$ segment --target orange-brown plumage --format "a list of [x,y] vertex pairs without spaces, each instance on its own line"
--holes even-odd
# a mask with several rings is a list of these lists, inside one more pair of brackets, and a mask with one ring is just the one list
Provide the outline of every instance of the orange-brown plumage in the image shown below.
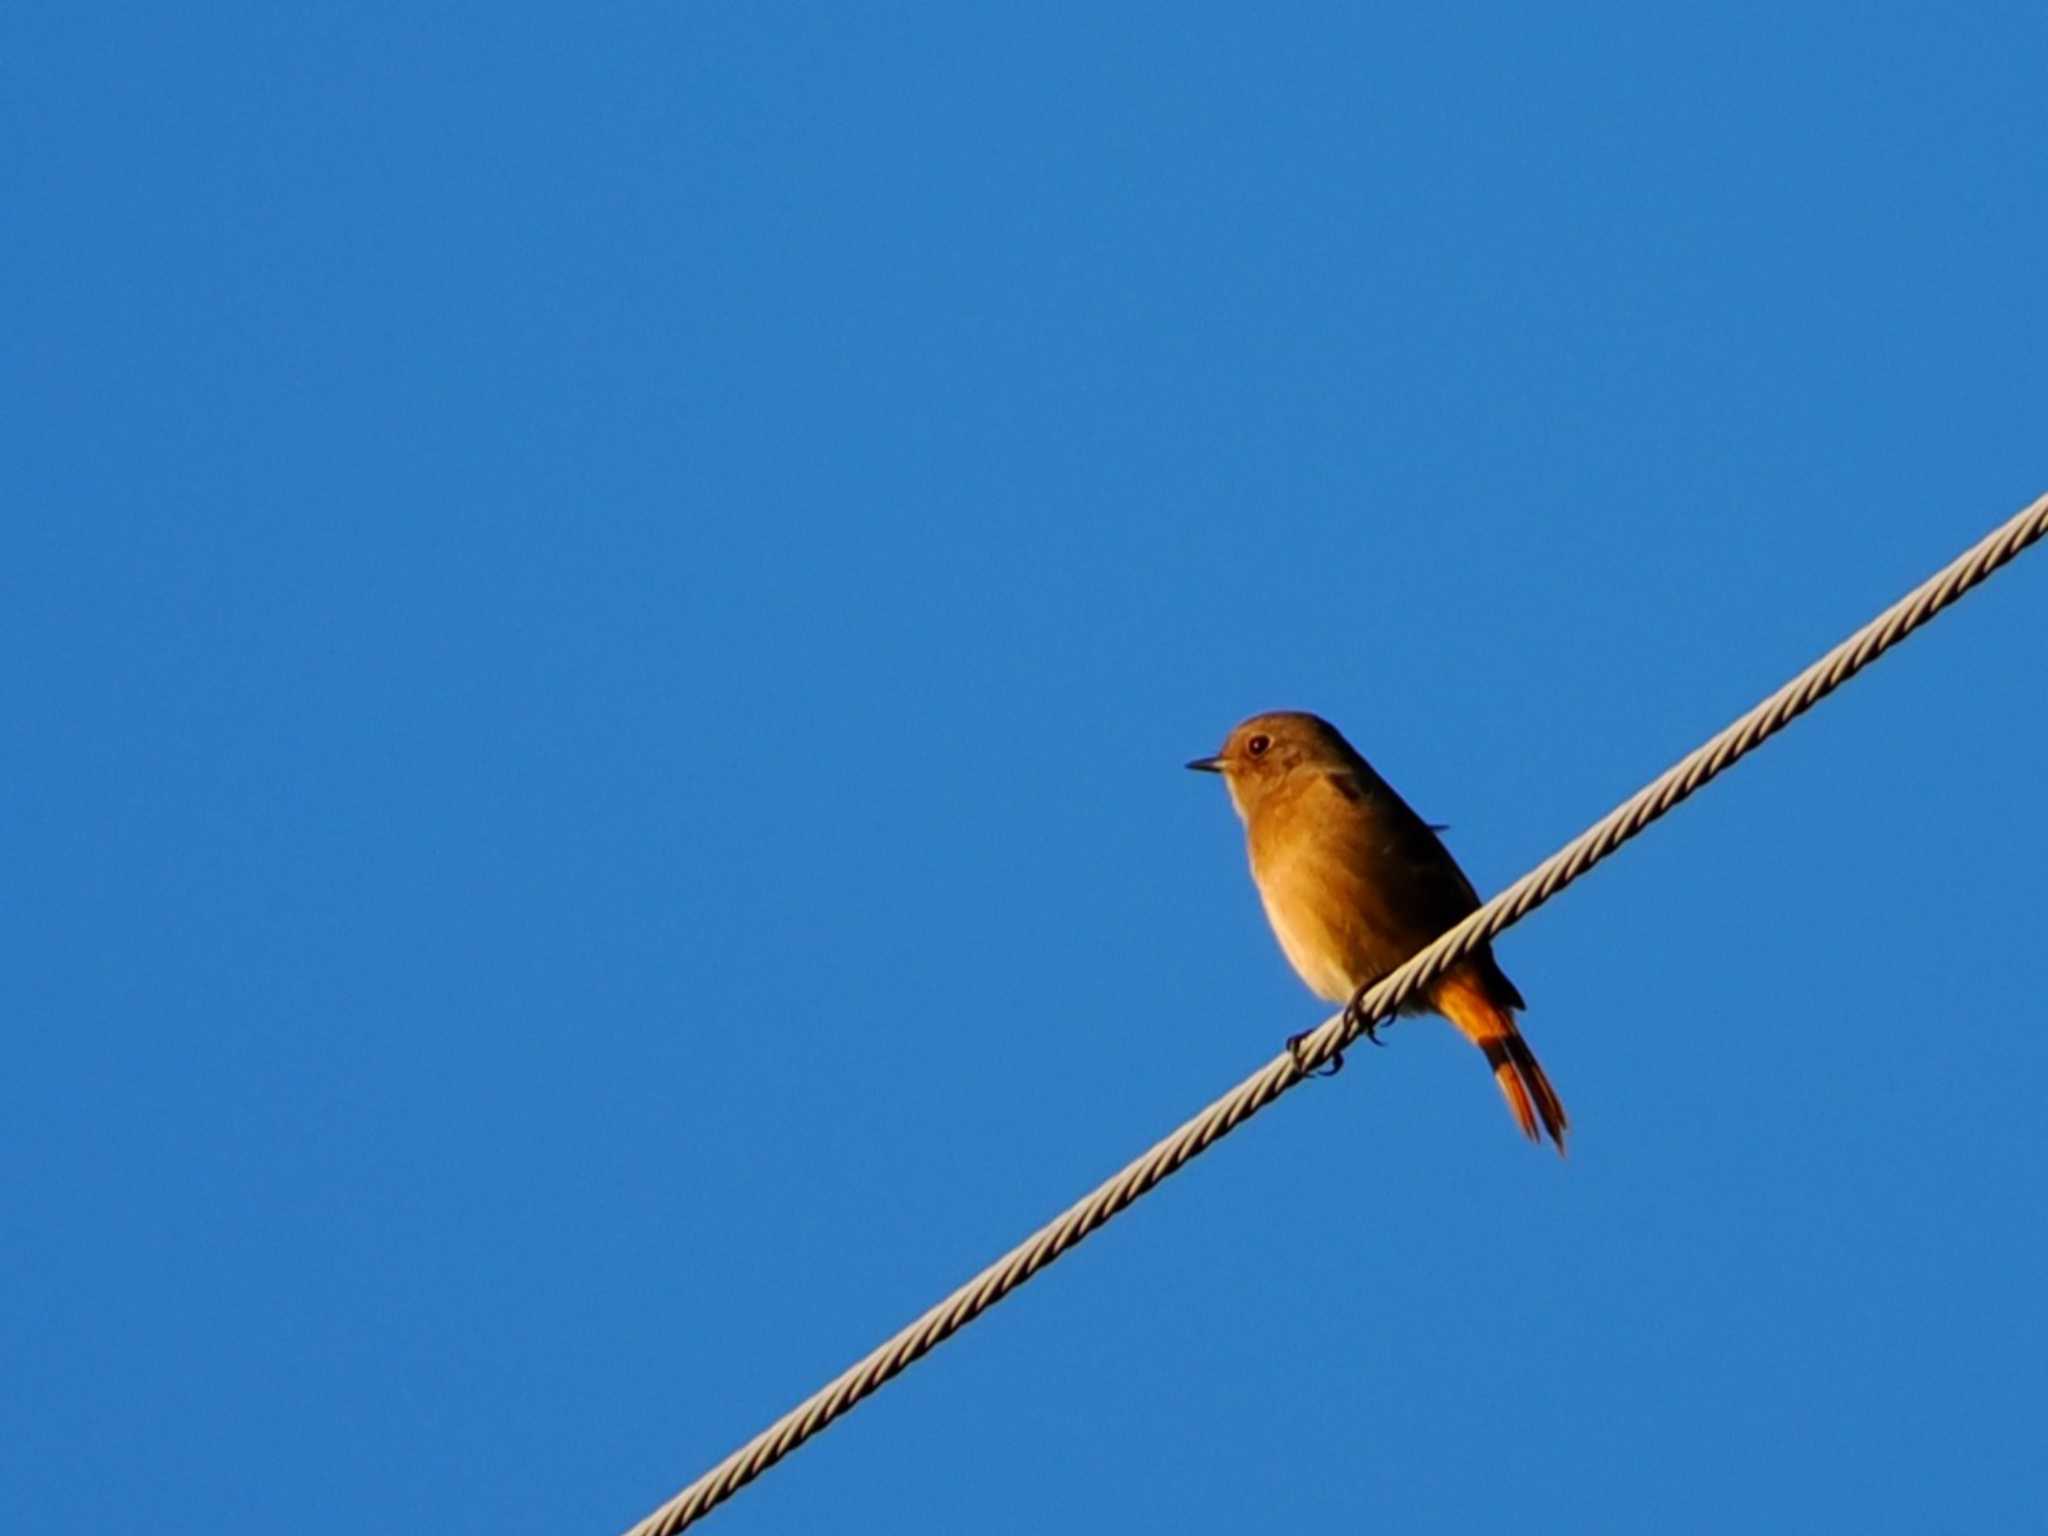
[[[1252,873],[1269,920],[1289,962],[1316,995],[1340,1003],[1390,972],[1480,905],[1475,891],[1438,837],[1330,724],[1311,714],[1278,711],[1253,717],[1234,728],[1218,756],[1189,765],[1222,773],[1244,824]],[[1534,1140],[1546,1133],[1562,1153],[1567,1120],[1563,1107],[1512,1018],[1524,1002],[1487,947],[1479,949],[1430,988],[1426,1002],[1403,1010],[1440,1012],[1484,1053],[1519,1125]]]
[[1563,1106],[1516,1025],[1509,1008],[1491,995],[1480,971],[1467,963],[1441,978],[1430,993],[1432,1005],[1485,1054],[1499,1087],[1523,1132],[1533,1141],[1547,1133],[1562,1153],[1568,1121]]

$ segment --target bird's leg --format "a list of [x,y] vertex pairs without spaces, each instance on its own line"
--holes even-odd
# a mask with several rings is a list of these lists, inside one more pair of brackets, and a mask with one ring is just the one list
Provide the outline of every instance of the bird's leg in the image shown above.
[[1356,1028],[1358,1033],[1374,1046],[1383,1046],[1384,1042],[1379,1039],[1379,1030],[1391,1022],[1390,1018],[1368,1021],[1364,1019],[1361,1004],[1365,989],[1362,988],[1345,1007],[1343,1017],[1345,1024]]
[[[1346,1005],[1342,1015],[1343,1022],[1375,1047],[1382,1047],[1386,1043],[1379,1038],[1379,1030],[1392,1021],[1391,1017],[1369,1021],[1364,1018],[1361,1003],[1367,989],[1362,986]],[[1344,1067],[1344,1057],[1341,1050],[1331,1057],[1322,1070],[1309,1075],[1334,1076]],[[1310,1030],[1289,1037],[1286,1048],[1300,1066],[1300,1046],[1314,1031]]]
[[[1304,1075],[1328,1077],[1336,1075],[1344,1067],[1344,1058],[1341,1051],[1332,1056],[1321,1070],[1311,1073],[1304,1071]],[[1297,1067],[1300,1067],[1300,1046],[1315,1030],[1307,1030],[1289,1037],[1286,1043],[1289,1054],[1295,1058]]]

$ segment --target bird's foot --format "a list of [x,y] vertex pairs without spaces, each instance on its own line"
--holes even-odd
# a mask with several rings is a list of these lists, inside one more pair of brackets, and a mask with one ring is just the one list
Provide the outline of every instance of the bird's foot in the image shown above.
[[[1332,1056],[1320,1070],[1311,1072],[1304,1069],[1304,1075],[1328,1077],[1336,1075],[1344,1067],[1344,1058],[1341,1051]],[[1286,1043],[1290,1055],[1295,1059],[1297,1067],[1301,1067],[1301,1046],[1315,1031],[1308,1030],[1289,1037]]]
[[1367,1020],[1363,1017],[1359,997],[1354,997],[1344,1010],[1343,1021],[1347,1026],[1355,1028],[1359,1035],[1376,1047],[1383,1047],[1385,1043],[1379,1037],[1379,1030],[1389,1023],[1390,1019]]

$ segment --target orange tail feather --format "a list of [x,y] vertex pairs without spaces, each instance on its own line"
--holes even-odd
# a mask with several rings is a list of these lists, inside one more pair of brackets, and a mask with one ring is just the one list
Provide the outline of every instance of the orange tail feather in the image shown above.
[[1431,1005],[1483,1051],[1510,1109],[1525,1135],[1537,1141],[1546,1133],[1563,1155],[1568,1120],[1562,1103],[1516,1025],[1509,1007],[1498,1001],[1482,970],[1467,964],[1441,979],[1432,990]]

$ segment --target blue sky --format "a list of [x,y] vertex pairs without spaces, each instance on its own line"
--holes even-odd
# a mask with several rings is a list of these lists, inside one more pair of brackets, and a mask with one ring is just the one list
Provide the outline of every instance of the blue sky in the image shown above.
[[[1255,708],[1311,707],[1338,721],[1492,892],[2048,485],[2040,8],[2020,5],[1670,9],[817,6],[21,6],[0,22],[10,221],[0,639],[8,652],[0,1118],[0,1502],[23,1531],[140,1517],[162,1532],[610,1531],[626,1525],[1323,1016],[1265,932],[1221,787],[1179,768]],[[2048,1034],[2042,1027],[2048,556],[2036,552],[1499,946],[1577,1131],[1567,1163],[1522,1144],[1470,1049],[1428,1020],[1276,1107],[713,1517],[716,1530],[2009,1529],[2039,1517]]]

